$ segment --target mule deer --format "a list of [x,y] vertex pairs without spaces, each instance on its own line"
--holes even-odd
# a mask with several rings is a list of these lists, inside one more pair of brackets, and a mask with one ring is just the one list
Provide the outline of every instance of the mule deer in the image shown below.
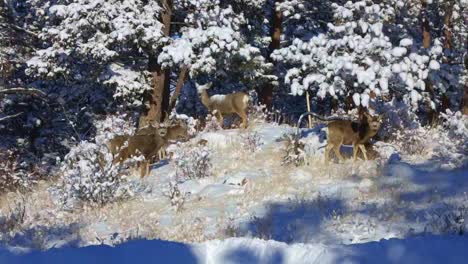
[[[158,133],[152,134],[127,136],[127,146],[120,149],[114,159],[112,164],[122,163],[129,158],[140,154],[144,156],[144,162],[139,162],[138,166],[140,167],[140,176],[143,177],[149,174],[149,165],[152,159],[158,152],[165,143],[165,139]],[[159,130],[162,132],[163,130]]]
[[328,125],[327,144],[325,148],[325,161],[328,165],[330,152],[333,148],[333,150],[340,161],[344,161],[344,158],[340,152],[341,145],[353,145],[353,155],[354,161],[356,161],[359,150],[363,153],[364,159],[368,161],[365,145],[369,140],[371,138],[376,135],[382,124],[382,115],[376,116],[372,116],[364,112],[364,120],[360,122],[349,120],[340,120],[335,118],[329,119],[324,118],[312,112],[308,112],[300,117],[301,121],[304,115],[311,115],[323,121],[329,122]]
[[369,140],[372,137],[376,135],[382,123],[382,116],[372,116],[366,113],[363,114],[365,118],[363,122],[356,122],[345,120],[340,120],[329,122],[328,127],[327,144],[325,150],[325,160],[328,164],[330,150],[333,149],[337,157],[343,162],[344,159],[340,152],[341,145],[353,145],[353,155],[354,161],[356,161],[359,150],[363,153],[364,159],[368,161],[365,145]]
[[[141,177],[146,176],[149,172],[149,164],[154,156],[158,155],[161,160],[165,155],[165,147],[169,141],[181,139],[186,140],[188,137],[188,128],[181,124],[175,124],[171,123],[168,127],[166,122],[166,126],[159,126],[155,127],[149,126],[138,130],[134,136],[126,135],[120,135],[116,136],[109,141],[108,147],[114,158],[113,163],[115,164],[123,162],[132,156],[135,156],[139,154],[143,155],[145,159],[144,166],[143,168],[141,163],[140,168]],[[126,142],[128,146],[124,146]]]
[[178,123],[170,123],[168,128],[167,126],[166,130],[166,134],[163,136],[164,142],[163,146],[159,149],[158,155],[160,160],[166,158],[166,148],[169,143],[180,140],[185,141],[189,139],[188,129],[187,125],[179,121]]
[[[123,134],[125,135],[117,135],[108,141],[107,146],[112,155],[115,156],[125,145],[125,144],[131,136],[127,134]],[[164,129],[160,130],[156,127],[150,126],[148,126],[138,130],[135,134],[138,135],[154,135],[158,133],[159,133],[160,136],[164,136],[166,132],[166,130]]]
[[243,92],[238,92],[224,95],[220,94],[216,94],[211,96],[208,95],[207,90],[211,87],[211,83],[203,85],[196,85],[202,104],[207,108],[210,113],[215,113],[219,123],[222,127],[224,119],[223,120],[223,115],[236,113],[242,120],[242,127],[245,128],[247,127],[247,115],[246,110],[250,99],[249,95]]

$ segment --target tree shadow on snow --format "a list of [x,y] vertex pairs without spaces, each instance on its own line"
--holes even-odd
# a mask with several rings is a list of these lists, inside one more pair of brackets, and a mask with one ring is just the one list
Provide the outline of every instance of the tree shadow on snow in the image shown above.
[[79,264],[84,263],[91,264],[114,263],[112,264],[128,263],[197,263],[197,260],[193,254],[189,246],[181,243],[172,242],[157,240],[137,240],[121,244],[115,247],[104,245],[76,248],[70,247],[54,249],[42,252],[36,251],[22,255],[16,255],[5,250],[0,250],[0,263],[18,264],[23,263],[48,264]]
[[38,225],[25,230],[23,230],[12,235],[5,234],[1,236],[0,244],[11,247],[38,250],[45,250],[56,247],[60,247],[65,245],[70,246],[79,246],[81,239],[79,232],[80,224],[70,224],[72,225],[60,226],[48,226]]
[[[284,257],[283,253],[279,250],[274,248],[267,248],[268,252],[256,251],[252,248],[244,247],[240,246],[238,247],[234,247],[230,249],[227,253],[223,255],[223,261],[226,263],[239,263],[248,264],[263,263],[276,264],[280,264],[284,263]],[[259,253],[266,253],[266,255],[260,256]]]
[[262,217],[254,217],[238,231],[240,236],[251,236],[263,239],[272,239],[278,241],[289,243],[311,242],[317,236],[324,235],[330,238],[331,234],[324,233],[321,227],[323,222],[333,216],[333,214],[344,211],[345,209],[343,201],[337,199],[320,196],[313,200],[291,200],[286,203],[272,203],[266,206],[267,211]]

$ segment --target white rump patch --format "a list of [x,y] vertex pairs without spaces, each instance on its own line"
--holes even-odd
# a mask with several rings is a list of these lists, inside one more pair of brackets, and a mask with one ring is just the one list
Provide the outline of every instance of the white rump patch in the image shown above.
[[226,95],[222,95],[218,94],[219,95],[214,95],[210,97],[210,100],[213,102],[222,102],[226,100]]

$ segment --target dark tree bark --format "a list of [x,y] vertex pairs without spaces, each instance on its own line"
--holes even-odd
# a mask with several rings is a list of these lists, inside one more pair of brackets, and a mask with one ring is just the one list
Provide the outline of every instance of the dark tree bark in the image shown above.
[[452,39],[452,17],[453,11],[454,1],[450,0],[446,2],[448,3],[447,4],[444,17],[444,48],[448,49],[452,49],[453,44]]
[[[158,64],[157,60],[158,52],[150,56],[148,64],[148,69],[152,74],[152,89],[151,94],[148,99],[149,101],[149,108],[146,114],[140,118],[139,127],[145,126],[154,122],[158,123],[163,121],[165,117],[165,114],[169,108],[170,86],[170,69],[164,69]],[[172,0],[162,0],[161,3],[163,10],[161,14],[161,21],[164,26],[163,33],[166,36],[170,36],[172,13],[172,7],[173,5]]]
[[[463,114],[468,115],[468,81],[466,81],[464,87],[464,92],[461,104],[461,110]],[[468,69],[468,54],[466,54],[464,58],[464,61],[465,69]]]
[[[445,8],[446,8],[444,18],[444,47],[446,50],[450,50],[453,48],[452,37],[452,18],[454,2],[453,0],[447,0]],[[441,111],[445,111],[445,110],[450,108],[451,104],[450,99],[448,95],[444,93],[442,96],[442,107]],[[450,60],[454,57],[449,56],[448,59],[450,64]]]
[[[271,42],[268,49],[267,59],[272,63],[274,63],[271,58],[271,55],[275,50],[280,48],[281,37],[282,31],[282,25],[283,19],[282,12],[276,10],[276,4],[282,1],[278,0],[273,3],[273,15],[272,24],[270,28]],[[268,108],[266,109],[271,109],[273,104],[273,90],[274,86],[270,82],[264,85],[257,91],[259,96],[260,103],[264,104]]]
[[423,47],[427,49],[428,48],[431,46],[431,36],[430,31],[431,33],[429,21],[427,15],[427,4],[426,0],[422,0],[421,2],[422,6],[421,14],[422,30]]
[[182,67],[179,74],[177,83],[175,89],[175,90],[170,100],[168,112],[169,114],[175,106],[177,99],[179,96],[186,80],[187,80],[188,74],[188,68],[186,67]]

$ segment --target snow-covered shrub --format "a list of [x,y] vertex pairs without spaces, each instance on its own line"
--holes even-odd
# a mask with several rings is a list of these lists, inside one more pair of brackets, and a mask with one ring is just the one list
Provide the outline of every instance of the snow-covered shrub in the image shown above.
[[163,191],[163,195],[169,198],[170,200],[171,206],[173,206],[177,213],[184,209],[183,208],[184,204],[186,200],[186,194],[181,192],[178,186],[177,182],[170,181],[168,185],[166,189],[166,190]]
[[62,173],[62,180],[59,184],[60,202],[64,207],[72,206],[79,202],[89,202],[93,205],[101,205],[111,202],[130,197],[133,195],[132,187],[127,181],[125,176],[120,173],[119,168],[112,165],[112,156],[105,145],[82,141],[66,155],[61,169]]
[[393,99],[392,101],[376,104],[375,111],[384,115],[383,122],[379,130],[378,134],[380,138],[386,140],[391,139],[395,139],[400,131],[405,130],[410,130],[419,129],[421,125],[418,118],[416,114],[412,111],[411,106],[399,100]]
[[178,148],[174,151],[174,155],[173,157],[176,169],[176,176],[178,180],[194,179],[198,179],[203,178],[210,176],[211,172],[212,165],[211,160],[211,151],[208,147],[204,146],[180,146],[180,143]]
[[266,120],[268,117],[268,113],[265,105],[252,104],[248,109],[248,114],[250,121],[251,122],[255,120]]
[[427,214],[426,217],[429,221],[425,228],[425,231],[430,233],[442,235],[451,234],[462,235],[466,235],[468,231],[468,208],[467,204],[468,200],[467,201],[465,197],[464,203],[455,208],[448,208],[448,206],[445,207]]
[[284,165],[288,165],[293,164],[296,166],[300,166],[306,164],[306,159],[305,144],[298,138],[294,135],[287,135],[286,140],[285,153],[283,157],[282,164]]
[[2,214],[1,210],[0,212],[0,241],[6,239],[2,236],[10,236],[18,230],[24,222],[24,218],[26,209],[24,203],[20,202],[17,202],[11,210],[5,214]]
[[394,144],[398,146],[401,152],[402,153],[408,155],[425,155],[430,154],[429,151],[432,146],[428,143],[427,139],[429,131],[421,127],[416,129],[404,129],[396,131],[393,136],[393,140]]
[[208,114],[205,120],[205,126],[203,130],[204,132],[208,132],[217,131],[222,129],[222,124],[219,123],[217,118],[214,116],[210,114]]
[[455,112],[453,112],[448,109],[447,108],[446,113],[440,113],[443,120],[443,125],[448,131],[449,135],[454,137],[454,139],[458,138],[460,140],[467,142],[468,140],[468,116],[464,115],[459,111]]
[[33,168],[29,168],[29,166],[26,162],[22,162],[18,161],[20,155],[12,150],[8,149],[4,151],[0,151],[0,193],[7,191],[11,191],[19,189],[23,191],[31,188],[40,178],[44,176],[38,165]]
[[94,125],[96,129],[96,136],[95,138],[96,142],[106,142],[108,141],[117,135],[132,135],[136,131],[135,127],[132,123],[132,121],[129,121],[127,115],[107,115],[104,119],[94,122]]
[[246,134],[241,136],[243,140],[242,145],[250,152],[255,152],[259,150],[263,144],[263,143],[260,136],[256,131],[252,132],[253,131],[248,131]]

